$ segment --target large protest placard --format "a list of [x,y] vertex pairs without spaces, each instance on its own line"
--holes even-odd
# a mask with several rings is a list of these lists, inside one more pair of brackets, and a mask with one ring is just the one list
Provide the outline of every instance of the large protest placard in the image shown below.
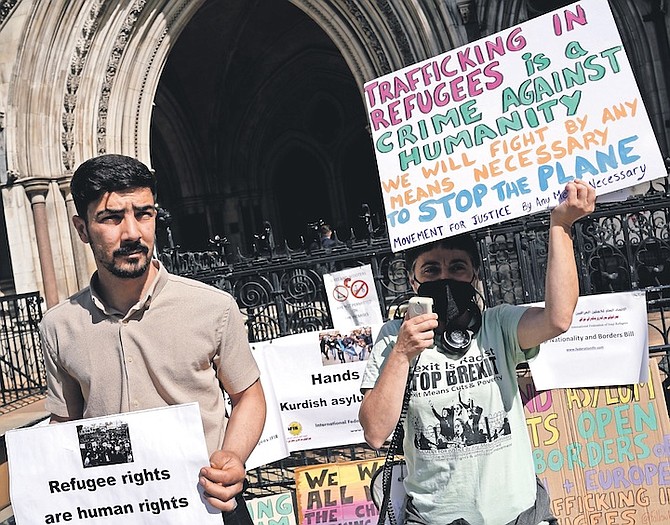
[[540,353],[529,362],[535,386],[539,391],[557,388],[606,386],[647,382],[649,356],[646,293],[639,291],[612,293],[579,297],[570,329],[564,333],[542,344]]
[[567,182],[579,178],[594,186],[600,196],[667,175],[661,154],[607,0],[591,0],[570,5],[456,49],[367,82],[365,92],[392,250],[396,251],[555,207]]
[[530,377],[520,378],[520,385],[533,452],[536,473],[547,487],[552,501],[552,509],[562,525],[611,524],[632,524],[665,525],[670,522],[670,424],[657,362],[651,360],[648,382],[620,386],[553,390],[536,392]]
[[30,525],[64,523],[88,524],[97,523],[130,525],[134,524],[179,525],[186,523],[221,525],[221,514],[204,501],[198,482],[200,469],[210,464],[198,404],[193,403],[149,410],[9,431],[5,436],[9,462],[11,501],[17,525]]
[[372,525],[377,523],[378,510],[373,502],[370,490],[371,477],[384,465],[384,457],[373,459],[296,468],[295,472],[296,486],[296,496],[298,508],[298,524],[303,525],[314,525],[318,524],[331,525]]
[[363,442],[363,432],[357,417],[362,397],[359,386],[376,330],[371,327],[361,327],[347,331],[330,330],[297,334],[254,345],[256,352],[262,352],[267,368],[271,370],[276,400],[286,435],[289,451],[293,451],[352,444]]

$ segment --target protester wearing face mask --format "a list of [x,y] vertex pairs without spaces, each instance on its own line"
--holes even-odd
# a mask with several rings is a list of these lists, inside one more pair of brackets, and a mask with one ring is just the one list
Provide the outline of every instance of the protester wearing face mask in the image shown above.
[[400,416],[408,374],[412,373],[411,393],[404,423],[403,453],[407,464],[407,475],[404,481],[407,497],[404,523],[414,525],[536,525],[553,521],[546,490],[536,478],[522,403],[517,384],[516,366],[538,354],[540,344],[569,329],[579,293],[571,232],[574,222],[594,211],[595,191],[579,179],[566,184],[565,199],[551,212],[544,308],[504,304],[481,310],[482,301],[476,290],[479,285],[479,256],[476,244],[469,235],[451,237],[411,249],[405,254],[412,287],[418,295],[433,298],[433,312],[385,323],[372,350],[361,386],[364,395],[359,414],[366,441],[374,448],[381,448],[395,428]]

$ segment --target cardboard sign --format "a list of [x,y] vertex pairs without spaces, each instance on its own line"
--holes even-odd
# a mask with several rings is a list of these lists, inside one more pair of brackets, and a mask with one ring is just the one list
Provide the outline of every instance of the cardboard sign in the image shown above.
[[9,461],[11,501],[17,525],[78,523],[182,525],[186,523],[221,525],[221,512],[205,503],[198,481],[200,469],[210,464],[198,404],[193,403],[10,431],[5,435]]
[[666,176],[662,157],[607,0],[592,0],[576,3],[365,83],[365,94],[382,189],[391,246],[393,252],[555,207],[567,182],[579,178],[594,186],[599,196]]
[[536,392],[530,377],[521,378],[520,387],[524,401],[536,472],[548,488],[554,513],[562,525],[609,524],[632,524],[665,525],[670,522],[670,424],[657,364],[653,359],[650,363],[649,382],[616,387],[565,389]]
[[303,525],[328,524],[333,525],[348,525],[359,524],[372,525],[377,523],[378,511],[372,499],[370,488],[371,477],[384,465],[384,457],[374,459],[295,468],[296,496],[298,504],[298,524]]

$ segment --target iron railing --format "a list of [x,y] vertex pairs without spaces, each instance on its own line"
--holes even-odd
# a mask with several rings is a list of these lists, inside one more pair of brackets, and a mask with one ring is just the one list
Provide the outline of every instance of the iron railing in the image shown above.
[[[218,249],[199,253],[180,253],[178,249],[165,250],[160,257],[169,270],[207,282],[232,293],[247,316],[250,341],[261,341],[296,333],[333,327],[322,278],[324,273],[367,264],[371,266],[383,314],[388,318],[412,294],[403,257],[392,253],[385,235],[371,235],[361,240],[352,238],[330,250],[294,250],[269,243],[252,258],[231,254],[224,242],[219,244]],[[667,180],[651,185],[645,195],[610,204],[599,204],[597,212],[575,225],[574,241],[581,295],[642,289],[646,290],[651,334],[655,335],[649,353],[662,356],[661,365],[667,376],[670,351],[670,204]],[[474,232],[482,257],[482,279],[488,305],[503,303],[522,304],[543,301],[546,268],[549,215],[545,213]],[[295,467],[376,457],[380,453],[361,443],[354,446],[294,452],[287,459],[249,471],[250,494],[265,495],[294,487]]]
[[42,317],[41,298],[38,292],[0,297],[0,399],[2,407],[36,395],[43,394],[46,390],[46,380],[41,351],[41,347],[38,330],[38,324]]
[[[388,318],[412,294],[402,256],[392,253],[385,234],[369,228],[366,238],[356,239],[353,235],[331,249],[291,249],[286,245],[276,246],[271,235],[261,236],[252,256],[234,254],[225,240],[215,239],[212,250],[200,252],[182,252],[177,248],[163,249],[158,257],[169,271],[206,282],[233,294],[247,318],[249,341],[256,342],[302,332],[333,328],[322,275],[326,273],[367,264],[371,266],[382,313]],[[667,375],[670,349],[670,197],[666,179],[662,183],[651,184],[645,195],[617,203],[599,205],[595,213],[574,226],[575,253],[582,295],[642,289],[646,291],[651,333],[654,337],[649,352],[662,356],[661,365]],[[522,304],[543,300],[549,214],[545,213],[474,232],[482,257],[482,279],[488,305],[503,303]],[[35,293],[0,299],[2,313],[0,329],[3,404],[43,391],[45,387],[37,327],[41,316],[39,295]],[[286,459],[249,471],[250,492],[256,495],[272,494],[294,486],[294,469],[299,466],[376,457],[378,452],[361,445],[296,452]]]
[[[403,256],[392,253],[384,233],[359,240],[353,237],[331,249],[292,250],[287,246],[266,245],[252,257],[233,255],[223,242],[216,250],[183,253],[174,248],[162,251],[159,258],[169,271],[206,282],[233,294],[246,315],[250,341],[255,342],[302,332],[333,328],[322,276],[326,273],[367,264],[371,266],[381,310],[385,317],[392,315],[396,306],[412,295]],[[582,295],[633,290],[648,290],[650,312],[668,307],[670,279],[670,200],[665,179],[662,184],[650,185],[647,194],[616,203],[599,205],[597,212],[577,223],[574,229],[574,246]],[[482,257],[482,279],[488,305],[504,303],[524,304],[543,300],[546,268],[549,214],[541,213],[530,217],[474,232]],[[668,327],[661,327],[659,334],[663,340],[659,350],[668,349]]]

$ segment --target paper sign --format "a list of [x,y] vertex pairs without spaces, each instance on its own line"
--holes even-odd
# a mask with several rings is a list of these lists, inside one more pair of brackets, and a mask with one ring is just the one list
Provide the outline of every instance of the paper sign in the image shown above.
[[[274,462],[289,456],[288,448],[284,428],[275,394],[275,389],[272,378],[273,374],[267,365],[263,351],[256,345],[251,345],[252,352],[260,371],[260,380],[264,391],[266,403],[266,418],[263,430],[258,443],[245,463],[247,471],[260,466]],[[276,379],[282,380],[281,376]]]
[[360,267],[348,269],[323,275],[324,285],[327,294],[333,325],[336,329],[343,330],[365,325],[381,324],[383,320],[381,313],[372,270],[370,265],[365,265]]
[[[360,382],[369,354],[369,346],[354,355],[342,348],[340,352],[335,346],[331,352],[327,346],[321,347],[320,335],[335,336],[335,330],[321,333],[310,332],[288,336],[268,342],[255,344],[259,352],[263,353],[268,369],[272,371],[275,394],[290,451],[304,450],[360,443],[364,442],[363,432],[358,419],[358,411],[363,397],[360,391]],[[338,333],[340,338],[351,335],[358,335],[358,329],[351,332]],[[370,339],[375,339],[371,330]]]
[[393,252],[555,207],[567,182],[579,177],[595,187],[599,196],[667,176],[659,148],[607,0],[591,0],[570,5],[472,43],[367,82],[364,90],[382,190],[391,246]]
[[137,524],[178,525],[189,523],[221,525],[221,513],[204,502],[198,482],[200,468],[210,464],[198,404],[192,403],[156,409],[8,431],[5,435],[9,462],[11,501],[17,525],[30,525],[64,523],[89,524],[95,523],[132,525]]
[[542,344],[538,356],[528,362],[537,390],[634,384],[647,381],[649,353],[648,340],[646,295],[644,291],[635,291],[579,297],[571,327],[567,332]]

